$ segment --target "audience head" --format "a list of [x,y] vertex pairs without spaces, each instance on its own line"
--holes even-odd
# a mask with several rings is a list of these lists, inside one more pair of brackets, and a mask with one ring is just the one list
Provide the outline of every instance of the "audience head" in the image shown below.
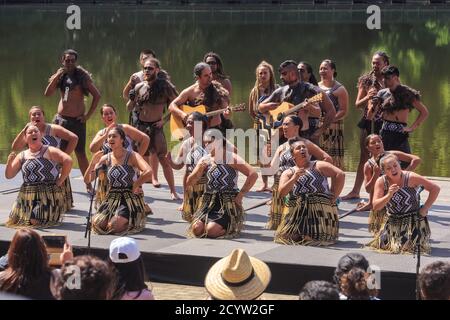
[[450,300],[450,262],[436,261],[422,268],[419,277],[419,281],[421,292],[422,298],[426,300]]
[[311,281],[306,283],[299,295],[299,300],[339,300],[339,292],[334,284],[327,281]]

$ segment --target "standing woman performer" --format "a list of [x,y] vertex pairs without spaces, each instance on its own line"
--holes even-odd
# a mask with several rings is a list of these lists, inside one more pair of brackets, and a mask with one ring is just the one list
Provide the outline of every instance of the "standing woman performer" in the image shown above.
[[[110,104],[104,104],[100,109],[100,113],[105,127],[97,132],[90,145],[90,150],[94,155],[90,165],[91,167],[95,167],[102,155],[104,155],[112,151],[110,145],[108,144],[107,137],[110,130],[115,127],[120,127],[126,133],[126,139],[124,143],[125,150],[133,151],[133,145],[137,145],[138,153],[142,156],[144,155],[150,142],[150,138],[146,134],[132,126],[127,124],[117,124],[117,112],[114,106]],[[108,187],[108,180],[106,177],[106,172],[100,169],[98,177],[98,186],[96,192],[96,208],[104,199],[106,195]],[[151,210],[146,203],[146,212],[150,214]]]
[[[18,152],[24,149],[27,145],[25,134],[27,129],[30,124],[34,125],[39,128],[42,138],[42,143],[56,148],[61,149],[61,140],[67,141],[67,145],[63,151],[70,156],[75,149],[78,141],[78,137],[75,134],[61,126],[56,124],[46,123],[44,110],[38,106],[32,106],[29,111],[29,121],[22,130],[16,137],[13,142],[11,147],[12,151]],[[61,186],[66,202],[66,211],[69,211],[73,206],[73,198],[69,176],[64,182],[65,183]]]
[[[112,151],[101,157],[98,163],[97,168],[104,164],[108,167],[107,174],[109,188],[105,198],[99,207],[96,213],[93,217],[93,222],[92,226],[94,231],[99,234],[108,234],[123,235],[140,232],[144,229],[146,216],[144,199],[141,189],[142,184],[149,179],[151,172],[150,166],[139,154],[133,151],[129,151],[124,148],[126,137],[124,130],[119,127],[111,128],[108,134],[108,143]],[[95,179],[95,170],[91,164],[84,180],[91,181]],[[141,172],[140,176],[136,179],[136,169]]]
[[[256,68],[256,79],[255,84],[250,93],[249,98],[249,113],[252,118],[254,123],[253,128],[258,131],[267,128],[262,128],[261,120],[260,117],[266,116],[259,112],[258,107],[259,103],[266,99],[274,91],[278,88],[278,86],[275,81],[273,66],[266,61],[262,61]],[[268,175],[262,175],[263,186],[255,191],[259,192],[270,191],[272,190],[268,187]],[[256,151],[258,156],[258,162],[260,160],[259,158],[261,147],[258,140],[257,146],[260,148]],[[268,137],[269,141],[273,137]],[[266,117],[266,123],[268,120]],[[259,139],[259,136],[256,138]],[[263,166],[262,164],[259,165]]]
[[315,158],[330,162],[332,162],[332,158],[325,152],[312,142],[304,138],[300,138],[300,131],[302,127],[302,121],[298,116],[292,115],[288,115],[283,121],[282,128],[284,136],[289,140],[278,147],[271,162],[271,168],[275,170],[274,179],[274,183],[272,189],[272,195],[271,206],[269,214],[269,220],[267,224],[267,229],[276,230],[280,223],[283,210],[284,202],[283,198],[279,196],[278,188],[281,174],[288,168],[295,166],[294,160],[290,151],[290,146],[289,141],[293,139],[298,139],[304,142],[308,149],[309,153],[313,155]]
[[[186,183],[187,178],[192,172],[202,157],[206,156],[208,153],[204,147],[203,136],[208,124],[208,119],[202,114],[198,112],[193,112],[187,117],[186,124],[186,128],[189,132],[189,136],[181,145],[177,158],[173,162],[170,151],[167,155],[172,168],[179,171],[185,165],[186,169],[183,178],[183,187],[184,193],[182,206],[178,209],[182,211],[182,217],[186,222],[191,222],[194,214],[200,206],[202,196],[204,192],[207,179],[205,172],[194,185],[187,186]],[[197,124],[199,126],[200,130],[196,129]]]
[[29,125],[25,133],[25,139],[28,145],[28,149],[19,153],[11,152],[8,158],[5,171],[5,176],[8,180],[14,177],[22,170],[23,182],[16,200],[14,203],[7,222],[6,227],[20,227],[24,226],[33,227],[48,227],[58,225],[62,220],[67,208],[63,192],[61,187],[68,176],[72,167],[72,160],[70,156],[58,149],[42,143],[42,136],[39,128],[33,125]]
[[[385,206],[388,217],[386,222],[380,231],[376,234],[374,238],[367,246],[371,248],[390,253],[414,253],[417,245],[420,245],[421,252],[428,254],[432,251],[429,242],[431,233],[427,218],[428,211],[437,198],[440,191],[440,187],[427,179],[413,172],[402,170],[399,163],[399,159],[393,154],[389,154],[380,159],[380,164],[381,168],[384,172],[384,176],[379,177],[375,184],[373,203],[373,210],[380,210]],[[428,198],[422,206],[420,204],[419,187],[421,186],[429,192]]]
[[366,190],[369,194],[369,203],[361,206],[358,210],[361,211],[371,209],[369,216],[368,228],[370,232],[374,234],[380,231],[388,216],[384,207],[379,210],[373,210],[372,206],[374,189],[375,182],[383,173],[380,167],[380,160],[384,155],[393,154],[400,160],[410,164],[406,169],[408,171],[413,171],[421,163],[421,159],[417,156],[399,151],[395,150],[387,151],[384,150],[384,146],[380,136],[376,134],[371,134],[366,139],[366,147],[371,157],[366,163],[364,167],[365,186]]
[[[201,159],[187,179],[186,185],[189,186],[195,185],[200,178],[206,173],[207,180],[205,193],[203,195],[200,207],[195,213],[188,232],[195,237],[208,237],[212,238],[225,237],[234,237],[239,234],[243,226],[245,218],[245,213],[242,204],[242,200],[245,194],[249,191],[256,181],[258,175],[254,169],[228,147],[227,140],[223,138],[219,131],[214,129],[205,131],[204,140],[207,150],[209,154]],[[239,171],[247,177],[240,191],[237,184]]]
[[378,134],[382,125],[382,112],[381,108],[374,109],[373,99],[381,89],[385,88],[384,77],[381,72],[383,68],[389,64],[389,56],[384,52],[378,51],[374,53],[371,61],[372,69],[369,73],[362,75],[358,80],[357,86],[358,90],[357,97],[355,103],[356,109],[363,109],[363,116],[357,125],[360,129],[360,159],[358,165],[355,181],[352,190],[346,195],[342,197],[342,200],[359,199],[360,197],[360,191],[364,178],[363,170],[365,164],[369,157],[365,144],[365,140],[368,135],[372,133]]
[[324,132],[321,137],[320,147],[325,151],[333,158],[333,164],[340,169],[344,169],[344,119],[348,111],[348,104],[349,96],[345,87],[334,79],[337,77],[336,66],[334,62],[326,58],[320,65],[319,73],[321,78],[321,82],[319,82],[319,86],[327,94],[334,106],[336,111],[335,119],[331,124]]
[[[288,195],[281,223],[275,234],[275,242],[286,244],[308,245],[319,246],[332,244],[338,239],[339,223],[336,201],[344,185],[345,175],[343,171],[329,163],[322,161],[311,161],[307,146],[304,141],[293,139],[290,143],[290,150],[296,165],[284,171],[280,179],[279,192],[280,198]],[[331,178],[331,188],[328,184],[327,178]]]

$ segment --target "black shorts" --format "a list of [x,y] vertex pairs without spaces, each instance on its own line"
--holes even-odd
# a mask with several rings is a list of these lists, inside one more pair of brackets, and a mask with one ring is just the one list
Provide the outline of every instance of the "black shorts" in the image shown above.
[[379,120],[375,120],[374,123],[374,129],[372,133],[372,121],[364,118],[363,118],[358,122],[357,126],[361,129],[365,130],[367,135],[374,133],[375,134],[379,134],[380,131],[382,126],[383,121],[381,119]]
[[[82,123],[81,121],[74,117],[70,117],[59,115],[61,114],[56,114],[53,120],[53,123],[61,126],[75,134],[78,138],[78,142],[75,149],[76,152],[85,152],[86,136],[86,123]],[[67,146],[68,142],[65,140],[61,140],[61,150],[65,150]]]
[[220,212],[222,211],[222,206],[220,201],[220,197],[216,197],[215,204],[214,202],[214,206],[212,209],[208,214],[208,222],[214,222],[220,225],[223,229],[227,230],[228,227],[231,221],[231,220],[228,214]]
[[122,196],[121,202],[119,206],[116,211],[117,215],[122,217],[128,220],[129,220],[130,216],[130,212],[126,204],[126,202],[124,198]]

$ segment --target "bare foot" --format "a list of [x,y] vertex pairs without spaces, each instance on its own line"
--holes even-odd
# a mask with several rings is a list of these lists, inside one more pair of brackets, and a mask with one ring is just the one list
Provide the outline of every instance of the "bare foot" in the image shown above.
[[155,188],[160,188],[161,186],[161,185],[157,180],[153,180],[152,183]]
[[183,209],[183,205],[180,205],[177,209],[177,211],[182,211]]
[[357,205],[357,211],[368,211],[372,209],[372,205],[369,203],[364,201],[360,201]]
[[358,193],[354,192],[351,192],[346,195],[342,197],[341,196],[341,200],[347,200],[356,199],[360,199],[360,197]]
[[148,217],[148,215],[153,215],[153,211],[152,210],[148,204],[149,203],[145,203],[144,207],[145,211],[145,213]]
[[175,192],[171,192],[171,199],[174,200],[181,200],[181,199],[177,193]]
[[262,187],[256,190],[256,192],[269,192],[273,191],[266,185],[263,185]]

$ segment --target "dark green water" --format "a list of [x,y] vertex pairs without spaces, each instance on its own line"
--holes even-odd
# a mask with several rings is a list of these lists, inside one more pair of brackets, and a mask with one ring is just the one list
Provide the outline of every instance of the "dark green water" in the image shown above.
[[[448,132],[450,125],[450,22],[450,10],[443,8],[438,11],[391,11],[382,13],[382,30],[367,30],[365,11],[332,10],[324,11],[281,10],[277,7],[262,10],[208,9],[201,10],[168,8],[106,7],[81,7],[81,30],[73,31],[65,29],[66,7],[12,7],[0,6],[0,162],[5,163],[11,142],[27,121],[27,111],[32,104],[44,106],[49,121],[55,112],[59,97],[44,98],[43,94],[48,78],[59,66],[59,55],[65,48],[74,47],[80,54],[79,63],[93,73],[95,83],[102,93],[101,104],[108,102],[118,107],[121,121],[126,123],[127,115],[121,95],[122,89],[130,74],[136,71],[139,50],[148,46],[156,51],[164,69],[168,70],[177,88],[181,90],[191,84],[193,66],[209,51],[216,51],[222,56],[226,73],[231,76],[233,87],[232,102],[246,102],[255,79],[254,69],[263,58],[276,66],[285,59],[305,60],[313,64],[316,71],[321,60],[328,58],[335,60],[339,74],[338,80],[346,86],[350,96],[350,110],[345,122],[346,170],[355,170],[359,157],[358,132],[356,125],[361,113],[354,108],[357,77],[369,69],[372,52],[381,49],[387,51],[391,57],[391,62],[400,68],[402,82],[421,91],[423,103],[430,109],[430,117],[410,138],[413,151],[425,160],[418,169],[421,173],[434,176],[450,176],[450,140]],[[88,138],[103,126],[97,111],[88,124]],[[251,122],[246,112],[234,115],[236,127],[248,128]],[[417,114],[413,112],[410,119],[414,120]]]

